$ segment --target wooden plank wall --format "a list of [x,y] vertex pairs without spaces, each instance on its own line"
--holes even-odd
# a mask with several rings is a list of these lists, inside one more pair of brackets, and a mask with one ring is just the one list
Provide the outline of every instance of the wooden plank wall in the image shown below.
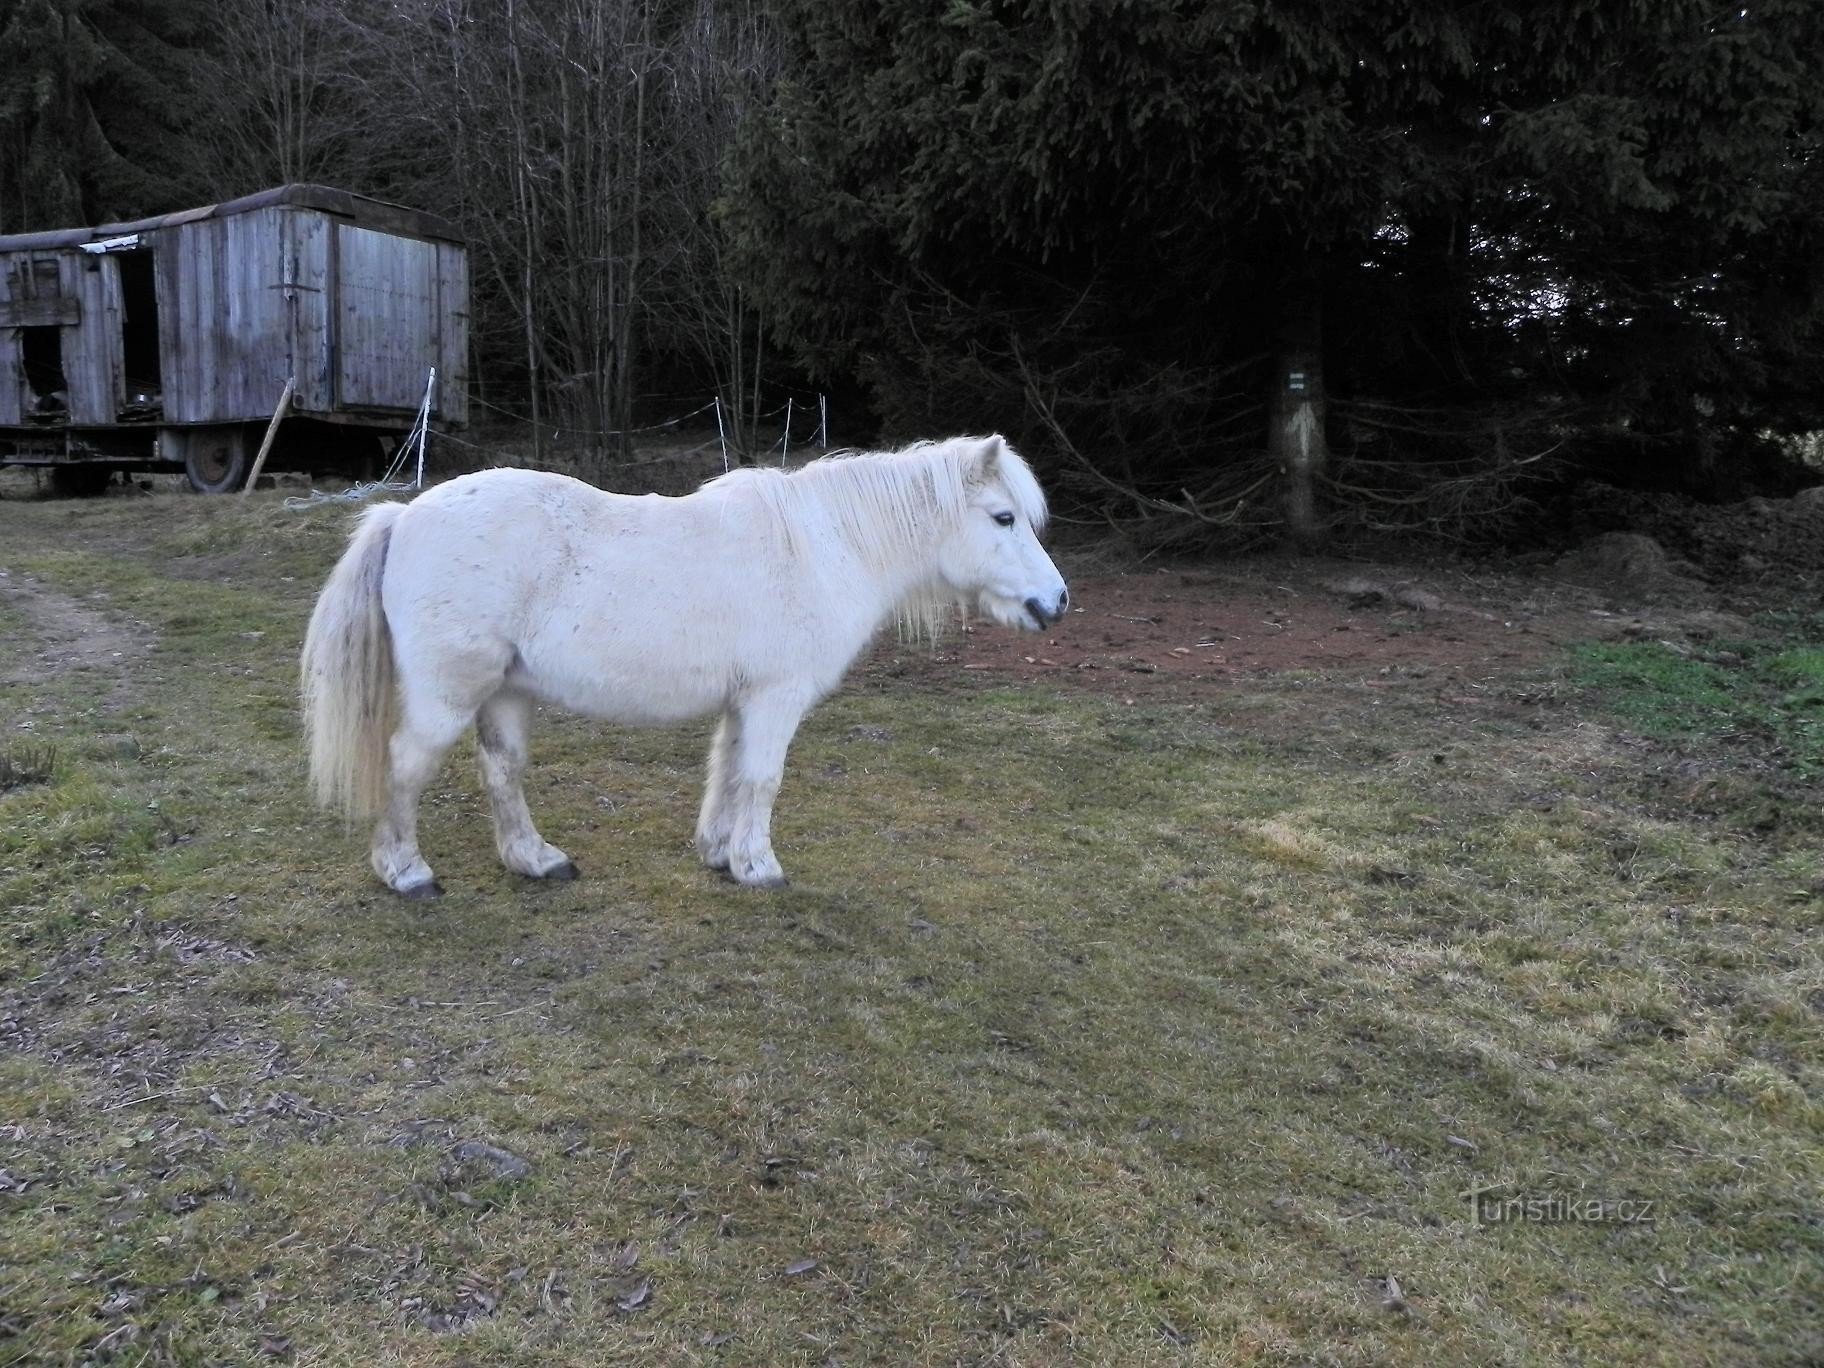
[[337,399],[343,407],[412,410],[421,402],[429,368],[440,363],[438,340],[438,245],[429,241],[399,237],[339,222],[336,227],[337,296],[335,312]]
[[44,326],[73,327],[81,322],[81,311],[77,298],[53,294],[40,298],[28,297],[11,301],[0,301],[0,327],[37,327]]
[[469,287],[466,249],[457,243],[438,243],[438,308],[437,312],[439,376],[436,411],[445,421],[459,425],[468,423]]
[[186,233],[185,228],[207,227],[207,223],[164,229],[150,235],[154,252],[155,282],[159,314],[160,356],[164,417],[183,422],[190,414],[208,413],[208,397],[204,388],[204,350],[193,330],[198,315],[214,309],[214,238],[206,233]]
[[[69,394],[69,421],[78,424],[114,423],[123,402],[121,304],[118,274],[113,262],[68,247],[5,254],[0,260],[0,299],[19,307],[22,317],[36,317],[46,310],[56,317],[76,320],[60,326],[61,363]],[[0,423],[22,423],[29,400],[22,369],[22,332],[10,326],[0,333]],[[41,273],[46,262],[55,264],[54,278]]]
[[270,418],[293,370],[291,304],[287,297],[286,228],[289,211],[277,205],[220,219],[225,231],[224,260],[229,284],[224,336],[216,355],[225,372],[218,377],[218,391],[235,417]]
[[200,220],[158,230],[157,263],[165,417],[174,422],[244,421],[270,417],[292,369],[291,305],[286,288],[287,210],[279,205],[221,218]]
[[[0,328],[0,425],[16,425],[23,421],[24,392],[19,330],[10,328]],[[19,285],[18,273],[27,255],[20,253],[0,254],[0,303],[11,302]]]
[[[75,293],[81,301],[83,319],[78,329],[65,331],[64,358],[65,373],[71,384],[71,422],[115,424],[126,401],[124,374],[123,303],[117,262],[100,255],[71,252],[65,263],[67,280],[74,276]],[[80,358],[73,368],[71,362],[72,351]]]
[[[141,241],[152,252],[158,301],[164,416],[177,423],[253,421],[269,417],[288,377],[295,377],[294,412],[322,414],[351,409],[416,410],[430,366],[438,369],[437,414],[447,422],[466,423],[469,337],[467,257],[463,247],[360,228],[315,209],[276,205],[249,212],[145,231]],[[0,307],[24,301],[14,313],[51,307],[27,280],[35,259],[56,261],[57,316],[76,312],[80,321],[62,330],[73,423],[114,423],[125,400],[119,263],[115,257],[59,248],[0,255]],[[0,424],[19,424],[26,418],[19,331],[0,325]]]
[[292,406],[297,413],[330,413],[335,407],[334,335],[332,309],[332,219],[319,211],[297,208],[289,211],[287,224],[294,365],[297,387]]

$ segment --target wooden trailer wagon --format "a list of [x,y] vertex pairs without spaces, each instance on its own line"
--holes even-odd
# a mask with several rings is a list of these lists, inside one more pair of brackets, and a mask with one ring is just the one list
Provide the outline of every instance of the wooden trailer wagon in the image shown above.
[[289,384],[291,393],[267,465],[304,470],[367,468],[411,426],[435,369],[432,415],[438,427],[462,426],[467,420],[468,280],[465,246],[448,223],[432,215],[316,185],[288,185],[212,206],[127,224],[0,236],[0,464],[49,466],[55,484],[71,493],[97,490],[118,470],[181,470],[198,491],[221,492],[240,487]]

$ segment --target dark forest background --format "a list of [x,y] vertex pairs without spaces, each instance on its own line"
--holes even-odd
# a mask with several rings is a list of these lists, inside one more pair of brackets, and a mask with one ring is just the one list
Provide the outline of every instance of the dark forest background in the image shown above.
[[30,0],[0,4],[0,232],[125,220],[301,180],[326,183],[447,214],[472,244],[476,385],[498,407],[587,434],[602,476],[629,452],[621,431],[719,393],[749,451],[765,447],[759,416],[795,385],[834,394],[845,440],[1005,430],[1044,466],[1065,500],[1167,537],[1240,537],[1371,527],[1497,538],[1520,526],[1543,492],[1583,477],[1716,499],[1797,488],[1824,418],[1824,6],[1813,0],[1550,0],[1546,3],[1148,0]]

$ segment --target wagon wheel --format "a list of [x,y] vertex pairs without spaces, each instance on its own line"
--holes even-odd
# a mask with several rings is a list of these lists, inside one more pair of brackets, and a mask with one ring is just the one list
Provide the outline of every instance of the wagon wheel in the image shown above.
[[185,475],[191,487],[200,493],[213,494],[232,492],[245,482],[249,464],[248,443],[243,429],[235,427],[184,431],[181,439]]

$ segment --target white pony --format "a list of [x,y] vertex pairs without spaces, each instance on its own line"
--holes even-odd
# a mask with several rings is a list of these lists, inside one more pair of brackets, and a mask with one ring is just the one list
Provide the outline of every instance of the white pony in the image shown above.
[[375,817],[371,865],[388,887],[410,898],[442,893],[416,843],[418,799],[449,748],[473,722],[501,861],[532,878],[574,879],[577,866],[536,831],[521,791],[533,704],[539,700],[613,722],[659,726],[719,713],[695,838],[703,862],[747,885],[776,888],[787,881],[771,846],[770,820],[788,746],[805,712],[830,692],[877,629],[896,616],[903,631],[930,636],[952,606],[971,606],[1007,626],[1039,631],[1061,620],[1069,601],[1064,581],[1037,539],[1046,517],[1045,497],[1027,465],[999,435],[919,444],[898,452],[828,456],[793,472],[741,468],[682,498],[616,495],[556,474],[504,468],[457,478],[406,504],[383,504],[366,510],[316,603],[301,655],[302,692],[314,790],[319,800],[359,819]]

